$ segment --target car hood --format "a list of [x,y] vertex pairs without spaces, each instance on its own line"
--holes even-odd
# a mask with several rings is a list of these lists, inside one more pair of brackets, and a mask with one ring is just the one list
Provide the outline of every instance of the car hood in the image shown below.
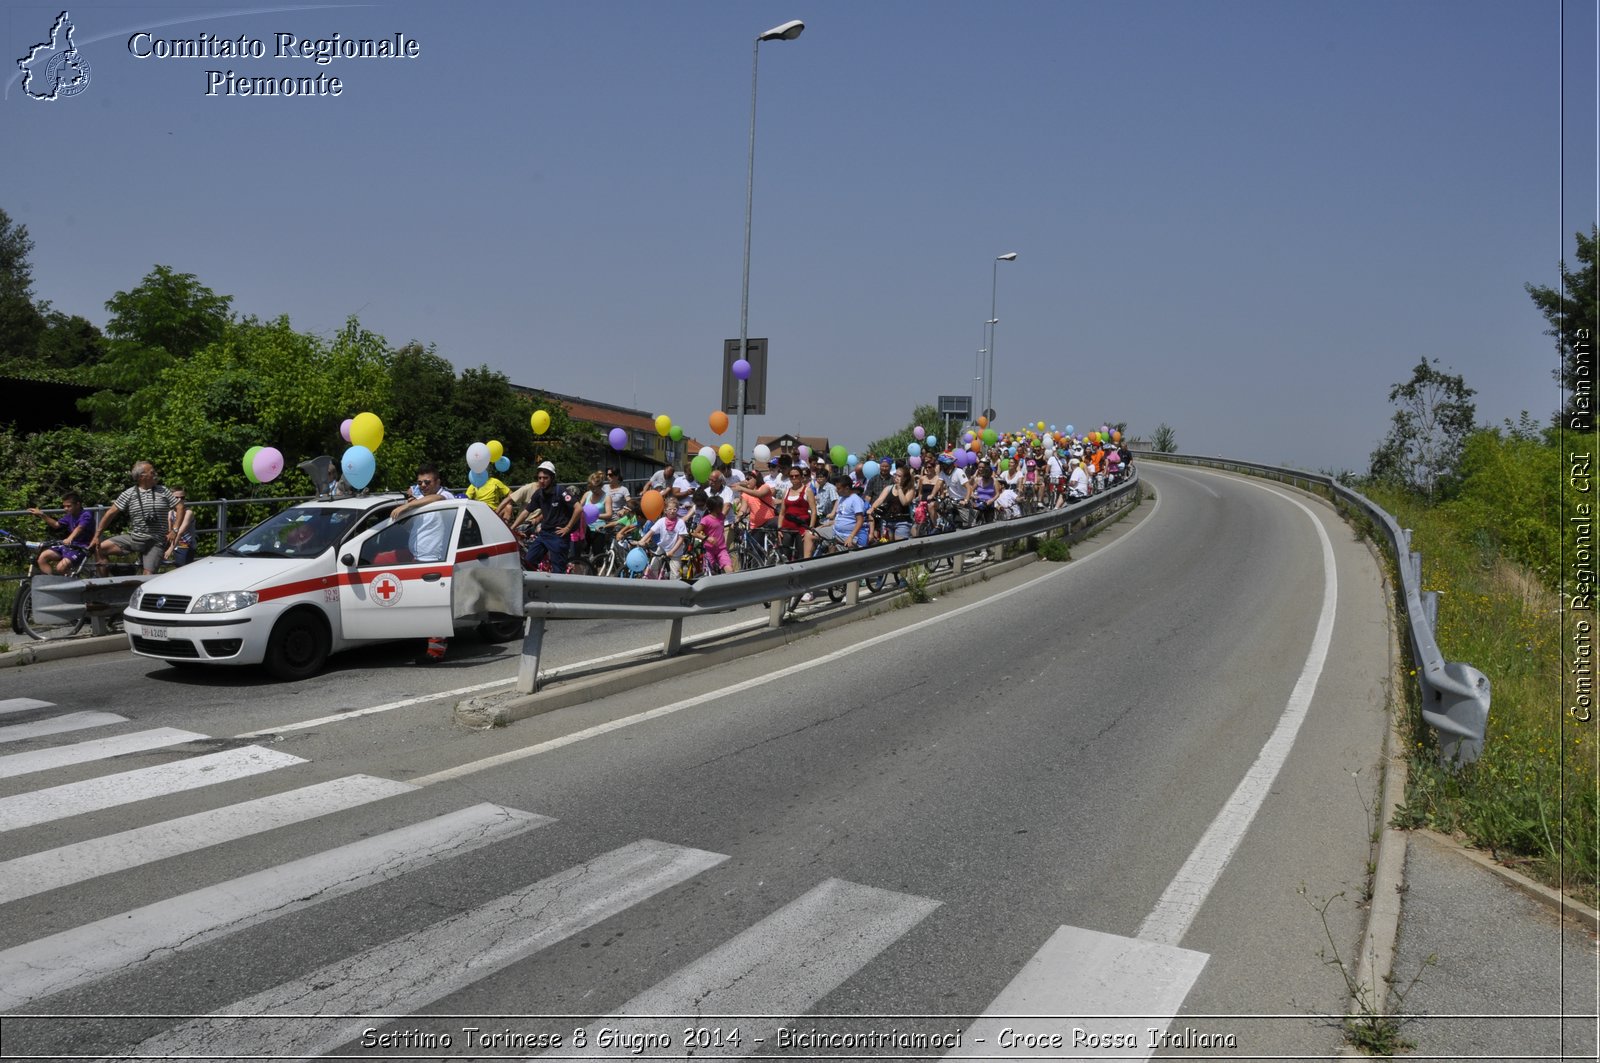
[[184,567],[155,576],[143,585],[144,594],[173,594],[190,596],[241,590],[258,590],[266,586],[323,575],[333,576],[333,560],[330,551],[316,558],[255,558],[215,556],[202,559]]

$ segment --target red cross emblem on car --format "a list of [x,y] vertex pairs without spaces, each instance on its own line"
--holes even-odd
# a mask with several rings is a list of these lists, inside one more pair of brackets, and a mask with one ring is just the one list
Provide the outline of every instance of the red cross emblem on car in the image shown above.
[[373,602],[382,607],[388,607],[397,603],[403,595],[403,583],[397,576],[389,572],[383,572],[376,576],[370,585]]

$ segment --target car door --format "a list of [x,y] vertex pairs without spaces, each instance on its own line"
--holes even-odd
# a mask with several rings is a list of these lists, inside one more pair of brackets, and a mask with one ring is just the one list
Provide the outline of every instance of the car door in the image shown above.
[[453,547],[459,510],[447,504],[436,504],[413,512],[351,540],[340,552],[341,581],[340,610],[344,636],[348,639],[386,639],[451,635],[452,628]]

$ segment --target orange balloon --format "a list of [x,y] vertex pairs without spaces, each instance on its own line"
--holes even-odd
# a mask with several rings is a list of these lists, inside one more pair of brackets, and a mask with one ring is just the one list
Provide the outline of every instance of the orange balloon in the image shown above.
[[641,511],[646,518],[652,520],[658,519],[663,511],[664,499],[662,493],[656,490],[651,489],[643,492],[640,498],[640,505]]
[[977,420],[979,428],[988,428],[988,418],[981,414]]
[[720,435],[727,430],[729,422],[727,414],[719,409],[710,414],[709,421],[709,425],[713,433]]
[[1114,430],[1112,433],[1112,438],[1113,442],[1120,442],[1122,438],[1122,435],[1120,431]]

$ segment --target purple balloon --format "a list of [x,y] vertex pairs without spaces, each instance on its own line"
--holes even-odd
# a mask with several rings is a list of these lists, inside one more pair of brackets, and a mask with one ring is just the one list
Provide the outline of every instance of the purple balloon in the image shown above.
[[746,360],[741,358],[734,361],[732,368],[732,373],[735,378],[741,380],[748,380],[752,369],[751,364]]
[[913,434],[918,441],[924,440],[927,431],[921,426],[919,425],[914,427]]
[[585,503],[583,510],[585,523],[591,524],[598,520],[600,513],[600,507],[594,503]]
[[618,451],[622,451],[627,446],[628,436],[626,430],[620,427],[614,427],[609,434],[609,441],[612,448]]
[[922,462],[922,458],[919,456],[912,456],[908,458],[908,465],[913,469],[920,469]]
[[350,434],[353,423],[353,418],[345,418],[340,425],[340,434],[342,439],[347,443],[351,442],[351,438]]

